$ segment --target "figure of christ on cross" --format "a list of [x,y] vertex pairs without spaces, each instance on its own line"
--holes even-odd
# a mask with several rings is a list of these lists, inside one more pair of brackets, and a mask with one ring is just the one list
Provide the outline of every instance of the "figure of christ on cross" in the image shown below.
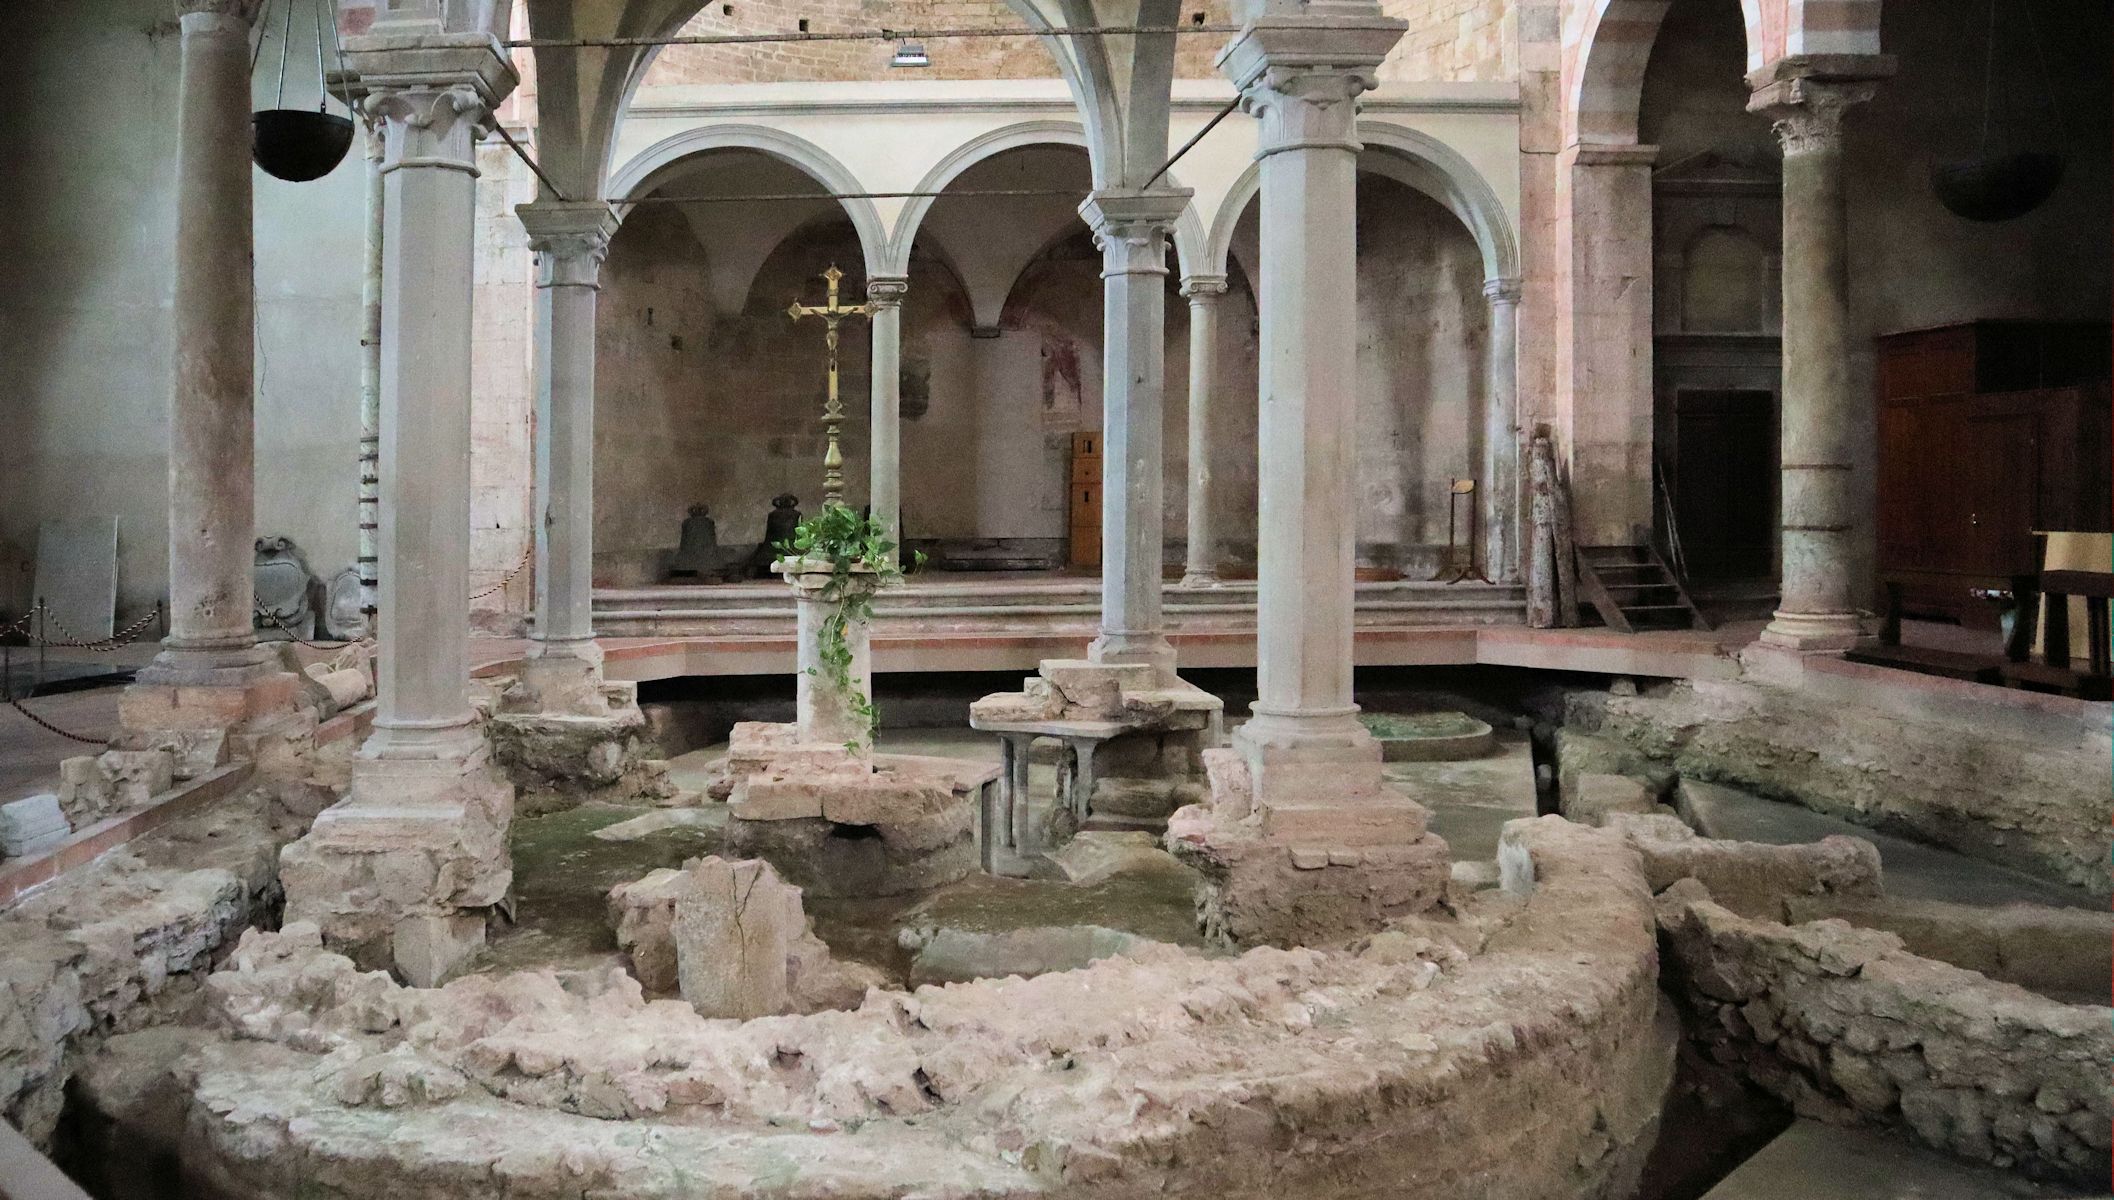
[[840,284],[845,274],[834,264],[822,275],[827,283],[827,304],[822,306],[804,306],[796,300],[787,311],[794,321],[811,316],[823,318],[826,329],[827,366],[827,394],[823,417],[827,438],[824,468],[825,504],[843,502],[843,458],[840,442],[841,428],[846,416],[840,397],[839,378],[839,326],[844,319],[856,316],[870,317],[877,309],[870,303],[842,307],[839,302]]

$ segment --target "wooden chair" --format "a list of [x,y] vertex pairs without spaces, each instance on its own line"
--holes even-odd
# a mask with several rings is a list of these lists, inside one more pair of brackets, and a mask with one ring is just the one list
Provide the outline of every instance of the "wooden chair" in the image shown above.
[[[2001,676],[2007,685],[2104,701],[2114,697],[2114,654],[2110,654],[2110,600],[2114,600],[2114,572],[2049,571],[2019,583],[2019,614]],[[2087,658],[2080,665],[2071,657],[2070,598],[2084,599],[2087,625]],[[2031,652],[2039,609],[2038,596],[2048,599],[2039,660],[2035,661]]]

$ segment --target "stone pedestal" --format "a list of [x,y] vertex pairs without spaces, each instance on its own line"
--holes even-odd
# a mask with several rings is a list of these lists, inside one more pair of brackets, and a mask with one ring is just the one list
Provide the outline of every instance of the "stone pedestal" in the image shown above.
[[514,790],[496,768],[468,700],[470,380],[477,129],[517,80],[498,42],[488,35],[444,33],[437,19],[392,21],[387,32],[348,39],[346,57],[368,87],[367,111],[385,124],[381,414],[380,663],[375,730],[357,755],[348,798],[321,813],[309,834],[282,852],[282,875],[290,918],[316,921],[328,942],[372,966],[389,963],[416,985],[438,982],[482,946],[485,910],[503,900],[512,879],[508,841]]
[[[731,733],[723,789],[729,808],[724,842],[730,853],[766,859],[788,878],[815,895],[837,897],[892,895],[927,890],[965,877],[975,866],[974,817],[998,771],[959,760],[875,753],[871,725],[871,656],[866,622],[849,620],[842,631],[850,657],[848,687],[838,684],[824,663],[821,634],[837,604],[826,596],[834,575],[829,565],[791,558],[777,565],[796,594],[798,617],[797,717],[793,724],[741,723]],[[869,571],[852,585],[871,583]]]
[[1088,654],[1097,663],[1150,663],[1171,679],[1176,656],[1165,635],[1162,616],[1163,456],[1167,237],[1192,196],[1187,190],[1096,191],[1080,208],[1104,255],[1104,469],[1102,627]]
[[505,898],[512,880],[508,838],[514,791],[480,747],[464,756],[422,760],[361,758],[356,768],[349,797],[319,814],[309,833],[282,851],[280,877],[286,893],[286,920],[316,922],[331,945],[368,968],[392,966],[413,986],[434,986],[484,944],[485,912]]
[[1218,311],[1229,284],[1224,276],[1193,275],[1183,280],[1182,293],[1190,301],[1189,373],[1187,441],[1188,477],[1185,569],[1182,584],[1186,587],[1208,587],[1217,585],[1218,546],[1211,510],[1212,410],[1216,406]]
[[[1076,660],[1049,660],[1020,692],[988,695],[971,706],[971,726],[1001,737],[1004,764],[996,801],[982,816],[982,840],[986,870],[1017,875],[1033,869],[1036,858],[1058,848],[1080,829],[1161,831],[1174,810],[1206,798],[1203,753],[1222,741],[1223,704],[1218,698],[1181,680],[1163,677],[1151,663],[1108,664]],[[1056,808],[1044,814],[1030,808],[1027,784],[1028,747],[1037,738],[1054,739],[1062,744]]]
[[1859,519],[1854,480],[1871,472],[1873,402],[1851,385],[1848,259],[1844,188],[1842,122],[1847,109],[1872,97],[1878,80],[1893,73],[1891,58],[1819,55],[1786,57],[1749,79],[1756,89],[1749,108],[1771,117],[1783,147],[1783,208],[1782,577],[1780,606],[1760,641],[1799,652],[1840,652],[1864,635],[1855,599],[1853,540]]

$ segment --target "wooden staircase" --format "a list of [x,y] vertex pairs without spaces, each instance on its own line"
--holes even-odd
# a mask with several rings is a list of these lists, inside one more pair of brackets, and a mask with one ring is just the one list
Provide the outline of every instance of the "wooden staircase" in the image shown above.
[[1677,577],[1650,546],[1610,545],[1577,547],[1577,559],[1580,599],[1591,604],[1608,627],[1624,633],[1671,629],[1707,630],[1711,628]]

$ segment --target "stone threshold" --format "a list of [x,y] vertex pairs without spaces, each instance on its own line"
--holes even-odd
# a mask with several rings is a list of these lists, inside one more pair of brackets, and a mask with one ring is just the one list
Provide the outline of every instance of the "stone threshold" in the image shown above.
[[[59,879],[138,838],[238,791],[254,774],[254,765],[248,762],[234,762],[194,779],[183,781],[135,811],[107,818],[74,833],[63,843],[47,851],[0,865],[0,909],[5,909],[34,890]],[[371,728],[375,704],[370,700],[334,716],[317,728],[316,742],[319,746],[358,736]]]

